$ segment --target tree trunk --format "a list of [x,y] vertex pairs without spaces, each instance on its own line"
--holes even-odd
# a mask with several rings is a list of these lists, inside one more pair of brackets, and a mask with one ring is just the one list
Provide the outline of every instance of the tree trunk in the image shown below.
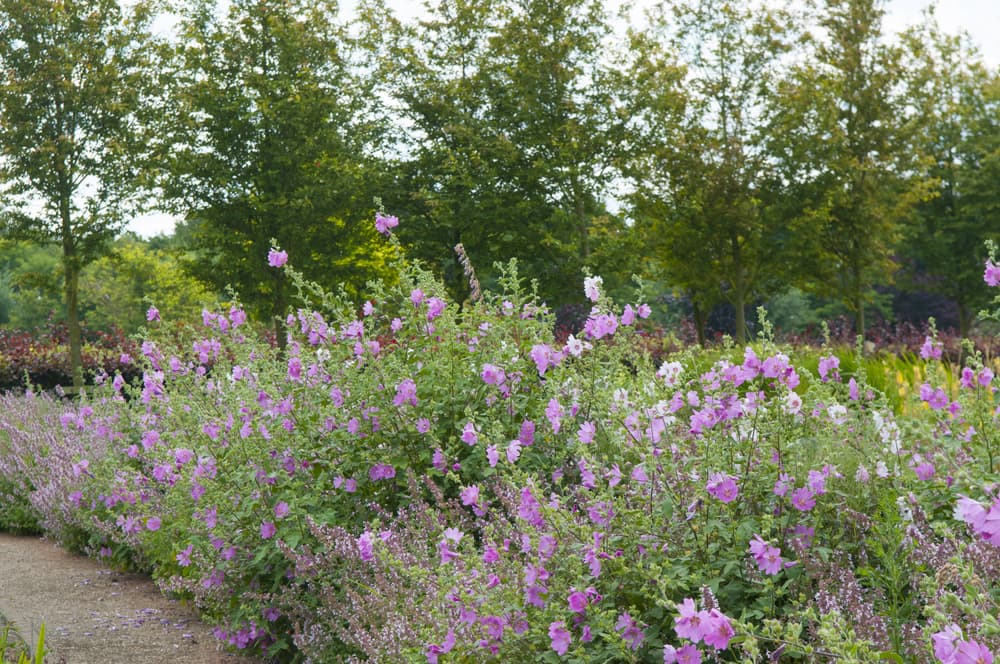
[[735,309],[735,338],[737,343],[743,346],[746,342],[747,334],[745,312],[746,286],[742,263],[742,259],[738,237],[731,237],[733,264],[733,302]]
[[856,327],[856,334],[864,339],[866,327],[865,312],[865,304],[864,289],[862,283],[862,269],[856,257],[852,269],[854,306],[856,315],[855,319]]
[[[956,303],[958,308],[959,328],[961,340],[968,339],[971,325],[971,317],[967,302],[960,298]],[[959,350],[958,367],[964,366],[966,357],[966,348],[964,344],[961,344]]]
[[64,256],[63,264],[65,275],[65,298],[69,339],[70,368],[72,372],[73,386],[78,395],[83,386],[82,351],[82,336],[79,315],[78,293],[79,279],[79,266],[76,256],[72,254]]
[[692,306],[692,311],[694,319],[697,341],[700,347],[704,348],[706,344],[705,329],[707,321],[707,317],[706,312],[703,311],[694,297],[691,298]]
[[968,304],[963,300],[959,300],[955,303],[957,304],[959,323],[959,328],[961,339],[967,339],[970,331],[971,319]]
[[[64,271],[64,291],[69,341],[69,355],[74,391],[79,394],[84,384],[82,362],[82,336],[79,315],[78,291],[79,285],[80,262],[72,226],[71,195],[72,187],[68,180],[63,178],[62,186],[63,190],[59,197],[59,207],[63,255],[62,260]],[[65,170],[60,168],[61,176]]]
[[585,203],[578,183],[574,182],[574,213],[578,226],[578,231],[580,239],[580,252],[581,264],[586,264],[589,259],[590,253],[589,230],[589,225],[587,222]]
[[856,316],[855,320],[856,324],[856,334],[864,339],[865,334],[866,325],[865,314],[865,304],[863,295],[859,291],[855,299]]

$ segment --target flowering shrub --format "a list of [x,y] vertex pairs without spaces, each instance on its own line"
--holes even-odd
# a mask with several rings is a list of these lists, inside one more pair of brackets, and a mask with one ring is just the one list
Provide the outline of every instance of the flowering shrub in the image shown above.
[[[24,426],[5,423],[3,480],[36,511],[38,522],[95,554],[151,571],[164,589],[188,596],[218,625],[217,636],[235,647],[265,651],[281,661],[582,661],[695,662],[706,659],[765,661],[787,656],[871,661],[895,655],[911,661],[982,661],[1000,645],[995,583],[1000,567],[1000,507],[995,468],[995,378],[975,355],[956,380],[927,338],[925,388],[912,392],[900,419],[859,361],[823,353],[811,370],[770,341],[706,356],[691,349],[654,363],[635,337],[650,309],[643,302],[615,305],[594,276],[582,284],[591,307],[580,332],[557,341],[550,316],[509,266],[495,293],[459,309],[425,273],[406,267],[393,287],[375,285],[363,304],[320,292],[293,272],[294,259],[274,247],[265,261],[297,282],[305,305],[289,316],[282,349],[257,335],[240,306],[204,314],[200,326],[182,336],[150,314],[152,333],[136,355],[144,374],[132,383],[118,376],[75,405],[9,397],[7,407]],[[379,215],[380,232],[388,235],[399,220]],[[28,435],[40,423],[58,439]]]

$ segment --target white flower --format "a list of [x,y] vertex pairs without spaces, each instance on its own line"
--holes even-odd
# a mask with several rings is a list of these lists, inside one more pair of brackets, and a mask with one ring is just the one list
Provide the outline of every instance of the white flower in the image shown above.
[[620,405],[624,405],[628,403],[629,396],[627,391],[623,388],[619,388],[614,391],[613,396],[613,400],[616,404]]
[[802,408],[803,402],[801,396],[791,390],[785,397],[782,409],[786,414],[798,414]]
[[663,363],[657,372],[658,376],[664,379],[665,383],[669,386],[675,386],[678,382],[679,377],[683,370],[682,365],[678,362],[675,361]]
[[603,283],[602,277],[597,276],[595,277],[587,277],[584,281],[584,293],[587,298],[595,303],[600,297],[600,288]]
[[588,350],[592,348],[592,344],[577,338],[573,335],[570,335],[567,340],[564,351],[575,357],[580,357],[584,350]]
[[833,404],[827,408],[827,413],[831,421],[835,424],[840,425],[846,422],[848,412],[846,407],[841,404]]
[[522,445],[520,441],[516,439],[510,441],[506,449],[506,456],[509,463],[515,463],[518,459],[521,453]]

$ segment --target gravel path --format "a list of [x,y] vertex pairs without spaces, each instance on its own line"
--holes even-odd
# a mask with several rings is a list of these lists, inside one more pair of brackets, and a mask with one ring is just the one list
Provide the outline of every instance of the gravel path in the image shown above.
[[193,610],[163,596],[149,579],[137,574],[116,572],[92,560],[66,552],[50,542],[36,537],[14,536],[0,533],[0,614],[16,625],[22,635],[34,645],[40,625],[44,622],[46,630],[47,662],[58,664],[259,664],[254,660],[221,652],[209,628],[198,620]]

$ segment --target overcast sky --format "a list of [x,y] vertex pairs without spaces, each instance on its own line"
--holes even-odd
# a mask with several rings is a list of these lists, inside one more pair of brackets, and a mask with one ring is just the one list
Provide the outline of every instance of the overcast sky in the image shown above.
[[[937,4],[935,14],[942,29],[947,32],[967,31],[981,52],[985,61],[995,68],[1000,66],[1000,3],[996,0],[946,0]],[[888,12],[884,25],[886,32],[895,32],[920,20],[923,10],[928,4],[927,0],[889,0],[886,7]]]
[[[935,14],[942,29],[947,32],[967,31],[981,52],[985,62],[994,68],[1000,67],[1000,0],[945,0],[935,9]],[[929,5],[928,0],[888,0],[886,5],[887,13],[884,23],[884,31],[888,34],[895,33],[921,20],[923,9]],[[174,224],[173,217],[161,214],[152,214],[135,220],[128,228],[145,237],[171,232]],[[415,0],[389,0],[389,4],[401,18],[409,19],[422,13],[423,3]],[[343,0],[341,5],[347,12],[353,8],[352,0]]]

